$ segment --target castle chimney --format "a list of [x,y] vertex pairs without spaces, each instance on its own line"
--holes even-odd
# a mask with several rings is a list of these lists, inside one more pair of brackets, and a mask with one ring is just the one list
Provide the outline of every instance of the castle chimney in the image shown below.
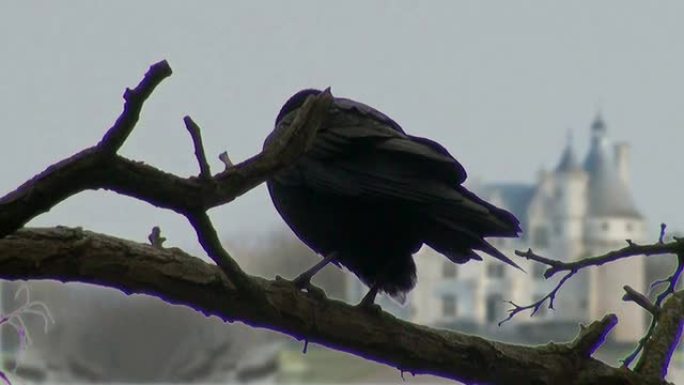
[[614,151],[614,157],[618,175],[625,185],[629,187],[629,157],[630,147],[628,143],[623,142],[615,144]]

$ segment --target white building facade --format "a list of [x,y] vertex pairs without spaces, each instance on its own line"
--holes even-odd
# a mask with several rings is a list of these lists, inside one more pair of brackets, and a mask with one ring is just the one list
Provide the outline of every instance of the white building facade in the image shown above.
[[[521,220],[524,233],[520,239],[489,239],[493,244],[523,267],[525,274],[486,256],[483,262],[473,261],[463,265],[456,265],[426,247],[416,257],[419,279],[410,299],[412,320],[421,323],[484,331],[496,329],[511,307],[507,301],[526,306],[550,292],[562,273],[549,280],[544,279],[545,266],[513,256],[515,251],[530,248],[539,254],[554,259],[570,261],[624,247],[628,238],[637,243],[645,241],[646,227],[645,221],[636,208],[629,192],[629,148],[625,143],[612,145],[608,139],[606,125],[599,115],[592,124],[590,149],[583,162],[579,162],[570,143],[565,148],[556,167],[551,171],[540,171],[536,184],[476,184],[469,187],[485,199],[512,212]],[[533,331],[547,326],[552,330],[555,324],[561,328],[602,318],[606,313],[616,313],[620,321],[610,337],[617,342],[633,342],[643,335],[645,324],[643,314],[634,304],[622,302],[623,286],[628,285],[641,292],[645,290],[645,267],[643,257],[628,260],[582,271],[568,280],[557,296],[552,311],[543,306],[533,318],[524,313],[518,315],[507,327],[525,327]]]

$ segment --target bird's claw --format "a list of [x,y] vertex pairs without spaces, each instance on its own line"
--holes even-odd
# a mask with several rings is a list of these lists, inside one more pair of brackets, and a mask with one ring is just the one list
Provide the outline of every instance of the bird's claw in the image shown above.
[[326,298],[325,292],[320,288],[313,285],[310,280],[310,277],[301,275],[299,277],[295,278],[292,282],[295,287],[299,290],[306,290],[306,292],[310,294],[314,297],[318,299],[322,299]]
[[310,281],[310,277],[304,274],[303,274],[293,279],[295,280],[292,280],[293,285],[298,289],[302,290],[303,289],[307,289],[312,286],[311,282]]
[[324,290],[311,284],[308,284],[310,285],[306,288],[308,293],[317,299],[325,299],[326,297]]

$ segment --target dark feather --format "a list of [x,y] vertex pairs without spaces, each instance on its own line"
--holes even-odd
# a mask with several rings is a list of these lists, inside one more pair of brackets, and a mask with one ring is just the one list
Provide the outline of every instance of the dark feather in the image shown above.
[[[369,106],[347,99],[335,98],[328,115],[311,148],[293,165],[279,172],[268,181],[268,189],[277,210],[300,239],[319,254],[338,253],[337,262],[353,272],[368,286],[375,284],[383,291],[395,295],[409,291],[415,284],[415,266],[411,256],[425,243],[458,264],[481,257],[473,251],[479,250],[513,266],[518,266],[483,239],[490,236],[516,237],[520,231],[518,220],[510,213],[483,200],[462,186],[467,176],[465,169],[443,146],[429,139],[407,135],[395,121]],[[321,91],[303,90],[291,97],[282,108],[276,121],[276,130],[291,123],[297,110],[309,96]]]

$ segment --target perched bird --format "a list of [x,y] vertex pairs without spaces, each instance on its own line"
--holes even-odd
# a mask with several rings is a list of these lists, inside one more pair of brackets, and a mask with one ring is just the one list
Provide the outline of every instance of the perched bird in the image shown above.
[[[429,139],[408,135],[393,119],[366,105],[346,98],[334,98],[327,115],[309,149],[295,163],[272,176],[266,183],[275,208],[298,237],[324,259],[294,280],[299,288],[309,287],[311,277],[328,263],[344,266],[371,288],[360,304],[372,305],[378,292],[401,298],[416,285],[416,268],[412,256],[424,243],[456,263],[482,259],[474,250],[482,251],[512,266],[518,266],[486,241],[484,237],[516,237],[520,231],[519,222],[514,215],[483,200],[461,185],[466,179],[466,170],[443,146]],[[291,124],[298,110],[309,96],[318,95],[321,91],[307,88],[295,94],[284,104],[276,119],[276,130]]]

